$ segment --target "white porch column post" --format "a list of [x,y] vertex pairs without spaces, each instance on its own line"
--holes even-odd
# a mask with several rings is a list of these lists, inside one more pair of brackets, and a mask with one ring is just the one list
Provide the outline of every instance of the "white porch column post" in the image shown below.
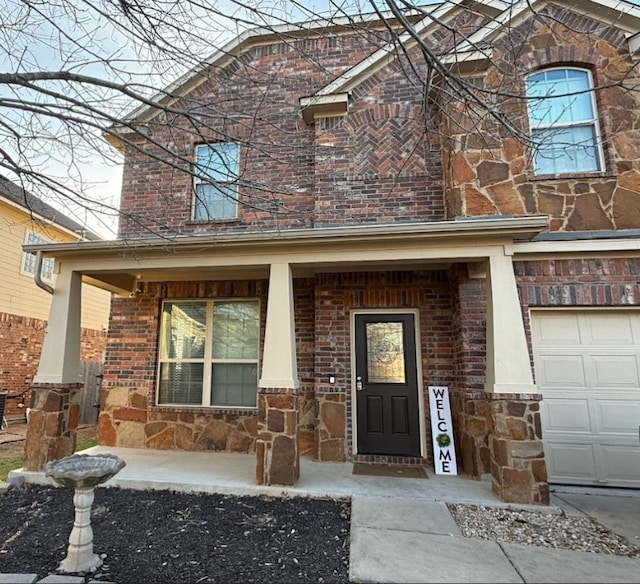
[[289,263],[273,263],[270,269],[270,274],[261,378],[258,383],[258,435],[256,441],[256,480],[258,484],[294,485],[299,477],[299,454],[297,434],[298,426],[298,387],[293,287],[291,269]]
[[485,390],[490,393],[531,393],[535,392],[526,338],[511,255],[493,255],[489,257],[486,324],[487,352],[486,382]]
[[63,267],[57,277],[45,336],[37,372],[33,383],[78,383],[80,379],[80,349],[81,327],[81,275]]
[[258,387],[267,388],[297,389],[299,385],[297,368],[293,290],[291,270],[289,263],[271,264],[268,297],[266,323],[261,377]]
[[487,368],[485,389],[491,417],[488,438],[493,491],[502,501],[529,504],[548,504],[549,494],[540,419],[540,395],[536,393],[512,259],[507,253],[489,256],[486,324],[487,330]]
[[63,264],[57,278],[38,368],[31,387],[35,395],[34,406],[30,414],[25,445],[24,468],[28,470],[42,470],[47,462],[65,457],[75,452],[76,432],[80,414],[80,390],[82,386],[80,374],[81,302],[81,275]]

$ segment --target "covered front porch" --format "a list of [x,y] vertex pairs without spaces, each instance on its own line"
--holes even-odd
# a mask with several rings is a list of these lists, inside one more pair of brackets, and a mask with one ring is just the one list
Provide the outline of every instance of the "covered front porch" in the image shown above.
[[[486,368],[483,395],[464,395],[465,387],[454,388],[464,397],[453,401],[460,421],[458,444],[464,456],[479,458],[474,441],[464,440],[482,401],[490,432],[483,449],[489,452],[493,491],[503,500],[538,503],[547,501],[544,473],[529,460],[541,457],[541,437],[530,420],[530,402],[536,402],[528,349],[512,264],[513,242],[532,238],[546,223],[546,218],[516,218],[502,217],[432,223],[348,227],[251,234],[224,234],[178,238],[169,243],[154,239],[61,245],[32,246],[33,250],[56,257],[58,272],[47,334],[34,387],[38,395],[28,433],[25,468],[30,471],[40,471],[46,462],[72,452],[76,420],[76,395],[78,388],[80,283],[84,280],[117,293],[130,314],[138,312],[137,302],[145,303],[146,311],[128,334],[129,339],[146,338],[145,345],[120,341],[122,369],[102,390],[123,395],[117,418],[128,428],[134,428],[140,444],[150,448],[180,448],[175,429],[145,445],[145,436],[161,417],[179,422],[183,416],[229,414],[210,406],[181,411],[179,404],[168,408],[156,402],[154,354],[158,332],[156,316],[166,283],[193,282],[183,289],[194,290],[194,282],[235,281],[265,282],[265,305],[256,408],[245,413],[255,418],[254,479],[259,486],[300,484],[301,455],[299,442],[300,350],[297,337],[300,333],[293,281],[318,274],[392,270],[429,271],[461,266],[486,282]],[[355,392],[355,373],[343,350],[340,364],[345,372],[342,392]],[[316,392],[326,381],[317,370],[310,382]],[[354,440],[347,440],[348,458],[358,454]],[[471,469],[477,479],[483,469],[463,462],[460,468]],[[422,458],[428,458],[427,441],[423,439]],[[147,287],[154,289],[152,296],[139,293]],[[430,379],[419,379],[422,388],[430,384]],[[413,300],[404,308],[420,309]],[[116,438],[106,444],[117,446]]]
[[[371,497],[400,497],[413,500],[427,500],[462,503],[495,504],[499,501],[492,492],[490,480],[477,481],[467,477],[447,477],[436,475],[429,471],[427,479],[366,476],[353,474],[353,464],[317,462],[305,457],[301,459],[300,480],[294,486],[270,485],[257,485],[255,481],[255,459],[252,455],[220,452],[191,452],[186,457],[183,452],[172,450],[155,450],[97,446],[81,452],[85,454],[111,453],[123,459],[127,464],[116,476],[109,480],[106,486],[140,490],[161,489],[185,492],[217,493],[239,496],[245,495],[294,496],[345,498],[361,495]],[[9,483],[14,484],[26,483],[56,485],[43,471],[31,471],[21,469],[10,472]]]

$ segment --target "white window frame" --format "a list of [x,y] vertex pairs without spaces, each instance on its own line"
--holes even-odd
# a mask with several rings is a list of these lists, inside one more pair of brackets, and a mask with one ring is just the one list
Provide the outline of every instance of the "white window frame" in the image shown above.
[[[237,184],[240,153],[240,149],[238,144],[234,142],[214,142],[206,143],[196,144],[194,150],[194,164],[193,195],[191,217],[193,221],[203,222],[236,219],[238,216]],[[198,153],[200,148],[207,148],[215,151],[216,147],[227,147],[234,146],[236,150],[235,170],[227,169],[227,180],[216,180],[200,176],[198,165],[199,158]],[[209,215],[206,217],[198,217],[198,205],[202,205],[203,209],[207,208],[200,199],[198,193],[199,187],[204,185],[210,185],[214,187],[220,185],[221,189],[232,191],[235,198],[233,215],[225,215],[221,216]]]
[[[21,260],[21,265],[20,274],[34,276],[35,274],[36,258],[35,254],[28,252],[23,252]],[[42,263],[41,277],[44,281],[53,282],[54,276],[55,258],[45,258]],[[47,244],[52,242],[31,231],[27,231],[25,234],[24,244],[28,245]]]
[[[546,176],[550,174],[559,174],[563,175],[568,174],[599,173],[603,172],[605,168],[599,120],[598,108],[595,97],[595,90],[592,73],[589,69],[579,67],[565,66],[560,67],[550,67],[537,70],[533,72],[526,77],[525,84],[527,99],[527,111],[530,134],[537,130],[545,130],[549,129],[568,130],[579,127],[593,128],[595,158],[597,168],[588,170],[563,171],[555,173],[542,172],[537,169],[535,163],[536,154],[534,145],[533,165],[534,167],[534,175],[539,175]],[[535,98],[529,95],[528,87],[527,85],[530,78],[545,72],[556,71],[569,71],[567,70],[578,71],[586,74],[589,86],[588,92],[590,97],[593,118],[570,122],[559,122],[547,124],[533,124],[530,108]]]
[[[214,304],[219,303],[256,303],[258,310],[258,326],[260,331],[260,313],[261,308],[259,299],[253,298],[217,298],[213,299],[195,298],[166,299],[162,303],[158,337],[158,354],[155,404],[160,407],[201,408],[212,408],[230,410],[252,410],[257,409],[257,384],[259,379],[260,363],[259,355],[260,351],[260,340],[258,337],[258,356],[254,359],[227,359],[213,358],[213,350]],[[204,348],[204,356],[200,358],[166,358],[162,357],[163,349],[164,335],[163,317],[165,304],[170,303],[175,304],[192,302],[206,304],[206,314]],[[226,363],[241,364],[248,363],[255,364],[256,370],[256,392],[254,405],[241,405],[211,404],[212,378],[212,366],[216,363]],[[165,402],[160,401],[161,368],[163,363],[203,363],[203,376],[202,399],[200,404]]]

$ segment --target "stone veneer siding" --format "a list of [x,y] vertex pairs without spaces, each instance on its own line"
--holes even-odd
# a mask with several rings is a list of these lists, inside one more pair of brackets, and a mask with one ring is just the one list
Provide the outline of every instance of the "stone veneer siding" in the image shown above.
[[492,491],[504,502],[549,505],[549,494],[543,445],[539,402],[542,396],[535,394],[488,394],[486,396],[490,406],[489,444],[491,456]]
[[[442,123],[447,210],[448,217],[502,214],[516,216],[541,214],[550,216],[550,229],[567,231],[640,228],[640,165],[638,161],[638,132],[634,121],[640,114],[640,103],[633,91],[625,88],[622,80],[628,77],[636,78],[635,61],[629,54],[623,31],[562,8],[550,6],[536,13],[535,21],[527,20],[494,44],[490,65],[482,79],[477,79],[487,91],[498,91],[495,107],[524,132],[529,132],[525,100],[498,97],[502,94],[523,94],[526,75],[541,68],[564,66],[585,68],[592,71],[600,126],[604,151],[604,170],[598,173],[551,176],[533,176],[529,150],[491,118],[463,103],[452,100],[446,105]],[[512,56],[514,45],[519,48],[516,62]]]
[[30,471],[38,471],[43,470],[47,462],[60,459],[74,453],[76,444],[76,430],[79,422],[80,412],[80,396],[81,384],[35,384],[30,388],[35,394],[34,408],[30,415],[29,424],[29,429],[25,443],[24,469]]
[[[456,345],[456,380],[451,400],[458,451],[464,473],[477,477],[491,471],[494,491],[502,500],[529,503],[545,503],[548,499],[539,409],[539,395],[493,395],[484,392],[485,321],[486,287],[484,279],[470,279],[462,267],[455,267],[452,279],[454,283],[454,338]],[[520,296],[532,367],[533,361],[530,327],[530,308],[564,307],[601,309],[609,307],[630,307],[640,304],[640,258],[603,258],[605,259],[514,261],[514,268]]]
[[298,440],[297,436],[298,428],[298,398],[294,389],[274,388],[276,389],[260,388],[258,392],[258,434],[256,442],[256,482],[260,485],[293,485],[297,482],[300,472]]
[[[389,308],[418,308],[420,312],[421,349],[424,391],[424,412],[428,411],[427,384],[448,385],[452,359],[451,316],[447,273],[440,271],[326,274],[294,281],[298,368],[300,387],[296,395],[297,417],[298,455],[312,455],[320,461],[341,461],[352,458],[352,409],[350,387],[350,310],[358,308],[385,310]],[[136,299],[114,299],[111,327],[102,392],[102,409],[99,421],[99,440],[102,445],[192,450],[217,450],[255,453],[257,437],[262,429],[259,410],[234,411],[211,408],[158,407],[154,405],[158,324],[162,299],[180,298],[257,297],[261,299],[264,319],[267,281],[144,284]],[[424,458],[401,461],[427,464],[431,459],[430,440],[426,440],[428,450]],[[336,384],[329,384],[330,375],[336,378]],[[363,460],[382,460],[367,455]],[[428,419],[424,430],[429,435]]]

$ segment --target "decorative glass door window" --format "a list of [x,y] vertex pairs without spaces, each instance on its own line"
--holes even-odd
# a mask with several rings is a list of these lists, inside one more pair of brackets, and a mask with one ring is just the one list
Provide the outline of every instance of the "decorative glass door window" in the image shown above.
[[369,383],[405,383],[405,365],[403,335],[403,322],[378,322],[366,324],[367,379]]

